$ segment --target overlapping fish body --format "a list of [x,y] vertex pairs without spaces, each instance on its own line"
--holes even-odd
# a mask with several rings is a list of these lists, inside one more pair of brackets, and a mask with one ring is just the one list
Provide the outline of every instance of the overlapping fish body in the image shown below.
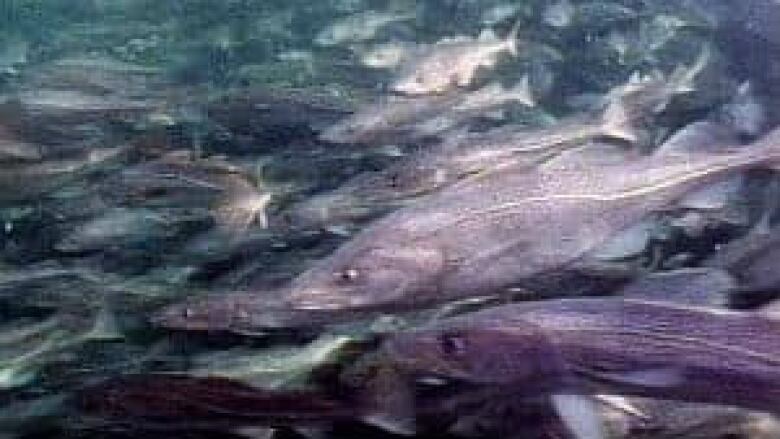
[[410,204],[422,196],[435,192],[471,177],[488,173],[509,165],[519,170],[524,166],[531,169],[537,164],[569,148],[581,147],[590,140],[602,137],[622,139],[633,137],[632,128],[620,120],[611,120],[608,113],[604,117],[574,116],[563,120],[551,127],[531,130],[509,125],[478,133],[463,133],[450,136],[446,141],[429,148],[420,149],[382,170],[360,174],[335,190],[314,196],[290,207],[284,213],[292,226],[296,228],[326,228],[374,217],[398,207]]
[[780,329],[778,321],[752,313],[619,298],[590,298],[520,303],[493,308],[437,322],[430,327],[399,334],[387,342],[385,349],[399,366],[413,375],[430,375],[492,386],[516,385],[518,390],[584,394],[597,393],[643,396],[667,399],[738,406],[777,413],[780,397],[780,364],[776,350]]
[[[434,194],[378,220],[292,282],[286,294],[282,309],[328,314],[331,319],[344,318],[359,310],[391,311],[423,307],[463,298],[498,294],[512,287],[538,288],[534,280],[557,272],[577,269],[577,263],[616,233],[636,223],[649,213],[663,208],[692,190],[744,169],[773,165],[778,158],[780,131],[773,131],[757,142],[735,152],[650,155],[633,161],[610,162],[562,160],[530,172],[508,168]],[[188,305],[164,311],[156,320],[163,325],[186,328],[188,318],[210,314],[209,305]],[[267,312],[263,299],[259,296],[254,307],[248,299],[234,311],[252,317],[251,324],[262,326],[262,314]]]
[[360,108],[353,114],[329,127],[321,133],[320,138],[326,142],[367,144],[379,142],[391,142],[396,143],[400,140],[409,141],[435,136],[469,120],[513,103],[532,106],[534,102],[526,79],[514,86],[507,88],[498,83],[489,84],[477,90],[469,92],[454,90],[437,95],[413,97],[399,96],[386,96]]
[[218,225],[231,230],[244,230],[253,223],[267,224],[265,209],[270,200],[270,193],[263,191],[244,170],[218,158],[198,158],[185,151],[177,151],[169,154],[155,161],[141,164],[124,170],[106,183],[102,189],[103,197],[108,202],[131,207],[210,208]]

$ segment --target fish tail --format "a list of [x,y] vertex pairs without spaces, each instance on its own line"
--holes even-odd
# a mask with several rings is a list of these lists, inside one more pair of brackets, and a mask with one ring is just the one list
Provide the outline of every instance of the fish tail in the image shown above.
[[254,224],[258,224],[262,228],[268,228],[268,220],[266,210],[267,205],[270,201],[270,194],[258,193],[256,194],[245,194],[239,197],[229,198],[220,206],[216,208],[213,214],[218,226],[229,231],[236,232],[241,232],[245,231]]
[[610,102],[604,112],[600,128],[600,135],[606,137],[623,141],[633,144],[639,141],[639,134],[637,128],[634,126],[630,111],[621,99],[617,99]]
[[511,100],[516,101],[530,107],[535,107],[536,102],[531,89],[528,75],[525,75],[519,82],[507,91],[506,96]]
[[518,36],[522,20],[517,20],[506,37],[505,42],[506,48],[509,53],[514,56],[518,56]]
[[683,94],[695,91],[695,78],[704,70],[711,58],[712,50],[709,44],[705,44],[699,55],[691,66],[678,66],[670,75],[668,81],[673,87],[672,94]]

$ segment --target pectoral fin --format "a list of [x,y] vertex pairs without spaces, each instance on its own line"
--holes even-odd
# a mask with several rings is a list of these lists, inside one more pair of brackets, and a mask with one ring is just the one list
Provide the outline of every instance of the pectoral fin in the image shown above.
[[565,425],[577,439],[605,439],[606,435],[602,421],[596,405],[592,398],[583,395],[569,394],[556,394],[551,396],[552,404],[561,420]]

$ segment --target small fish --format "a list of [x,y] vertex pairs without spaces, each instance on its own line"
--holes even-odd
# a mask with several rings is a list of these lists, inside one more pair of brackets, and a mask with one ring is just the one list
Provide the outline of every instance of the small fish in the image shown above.
[[642,117],[652,117],[665,111],[674,98],[696,91],[696,79],[708,66],[711,62],[713,49],[708,45],[704,45],[696,59],[689,65],[681,65],[677,67],[669,74],[659,72],[643,75],[636,73],[625,83],[609,91],[605,97],[605,101],[610,102],[617,100],[624,102],[625,109],[634,110],[633,119],[638,120]]
[[17,98],[25,109],[32,112],[49,112],[54,113],[77,112],[107,112],[111,111],[144,112],[153,110],[157,103],[150,100],[136,99],[120,96],[104,96],[76,90],[40,89],[36,89],[18,93]]
[[521,23],[517,22],[503,40],[490,31],[483,32],[479,38],[457,37],[442,40],[432,45],[405,66],[390,87],[392,91],[406,95],[419,95],[442,94],[459,87],[465,87],[472,84],[480,67],[494,67],[503,53],[508,53],[514,56],[518,55],[518,34]]
[[179,227],[174,226],[179,221],[188,221],[179,218],[171,212],[160,212],[148,209],[136,209],[116,208],[107,210],[100,215],[79,225],[57,242],[54,247],[60,252],[71,253],[78,253],[99,251],[139,244],[148,241],[159,241],[171,238],[181,232]]
[[[625,120],[612,118],[623,113],[610,109],[598,115],[574,116],[563,119],[552,127],[537,129],[520,128],[510,125],[492,129],[482,133],[449,133],[443,142],[429,148],[419,149],[382,170],[360,174],[333,191],[313,196],[289,207],[280,215],[293,227],[329,229],[336,225],[368,219],[410,203],[422,196],[435,192],[472,176],[483,175],[507,166],[522,167],[524,163],[530,168],[564,150],[584,145],[591,139],[602,138],[623,140],[635,138],[632,127]],[[476,99],[470,105],[481,100]]]
[[217,157],[205,158],[194,157],[186,151],[177,151],[168,154],[160,159],[123,170],[119,175],[107,181],[102,189],[103,199],[120,205],[135,207],[140,206],[178,208],[204,208],[212,210],[212,214],[219,225],[227,230],[243,231],[255,223],[264,228],[268,226],[266,210],[272,199],[272,194],[258,187],[251,176],[241,169]]
[[82,178],[89,172],[111,163],[122,155],[124,148],[114,148],[112,149],[92,149],[79,152],[72,157],[22,162],[12,162],[4,163],[0,160],[0,203],[24,201],[42,196],[61,189],[64,185]]
[[417,16],[412,13],[391,12],[377,11],[370,10],[349,15],[337,20],[320,31],[315,38],[314,42],[318,45],[323,46],[334,46],[348,43],[361,42],[373,39],[381,29],[393,23],[414,20]]
[[365,106],[350,116],[331,126],[320,134],[320,140],[335,143],[370,143],[386,141],[397,142],[401,139],[407,141],[434,136],[458,125],[469,119],[480,116],[509,104],[533,105],[534,101],[526,79],[508,89],[497,83],[489,84],[480,89],[470,92],[455,90],[441,95],[409,97],[390,96]]
[[234,429],[244,426],[273,425],[326,425],[330,423],[358,418],[358,408],[345,402],[317,392],[303,391],[275,391],[255,387],[233,380],[217,377],[195,377],[171,374],[149,374],[145,375],[129,375],[109,380],[80,389],[73,399],[74,406],[84,415],[109,425],[131,425],[137,428],[173,430],[180,429]]

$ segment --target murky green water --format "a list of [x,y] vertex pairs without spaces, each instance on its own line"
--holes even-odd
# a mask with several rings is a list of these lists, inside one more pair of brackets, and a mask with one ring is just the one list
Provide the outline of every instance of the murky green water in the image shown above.
[[[366,385],[361,365],[370,364],[379,338],[425,322],[513,301],[616,293],[626,285],[661,298],[690,295],[711,308],[757,308],[775,299],[776,175],[769,168],[738,171],[652,209],[587,246],[527,276],[511,273],[509,282],[492,282],[493,267],[506,271],[498,255],[527,236],[543,237],[559,223],[555,211],[532,230],[465,231],[447,238],[450,256],[438,260],[421,237],[405,239],[406,230],[449,221],[476,206],[491,212],[490,197],[534,192],[535,177],[508,179],[518,187],[470,189],[505,172],[554,179],[580,169],[607,178],[629,161],[666,153],[711,154],[748,146],[775,128],[780,80],[780,5],[770,0],[609,1],[473,0],[267,0],[0,0],[0,429],[2,437],[388,437],[406,426],[393,416],[367,417],[365,393],[349,393]],[[632,399],[647,417],[606,403],[600,409],[613,438],[775,438],[780,434],[776,419],[738,408]],[[565,437],[546,402],[478,397],[456,386],[445,389],[467,400],[418,411],[418,437]],[[379,252],[370,274],[382,279],[361,294],[294,296],[289,283],[310,266],[340,285],[362,279]],[[325,258],[341,245],[362,240],[379,249],[330,274]],[[463,263],[471,254],[483,257],[473,277],[433,286],[423,274]],[[208,316],[198,321],[196,307],[166,308],[206,296],[223,298],[235,293],[252,293],[251,300],[208,303]],[[232,385],[294,393],[292,400],[254,399]],[[118,383],[111,394],[101,384],[127,375],[147,377],[147,388]],[[165,381],[170,374],[207,380],[205,385]],[[635,286],[658,273],[683,277]],[[344,405],[316,406],[323,392]],[[435,206],[440,210],[423,219],[416,206]],[[389,232],[363,238],[366,224]],[[563,245],[549,245],[545,254],[567,253]],[[570,268],[584,258],[589,262],[571,278]],[[398,221],[373,222],[402,210]],[[592,232],[567,225],[579,239]],[[442,390],[422,385],[425,398]],[[585,147],[585,155],[555,161]],[[540,252],[521,259],[529,267]],[[473,292],[451,293],[467,283]],[[495,414],[508,403],[515,412]],[[619,218],[623,209],[603,214]],[[493,221],[485,213],[475,223]]]

